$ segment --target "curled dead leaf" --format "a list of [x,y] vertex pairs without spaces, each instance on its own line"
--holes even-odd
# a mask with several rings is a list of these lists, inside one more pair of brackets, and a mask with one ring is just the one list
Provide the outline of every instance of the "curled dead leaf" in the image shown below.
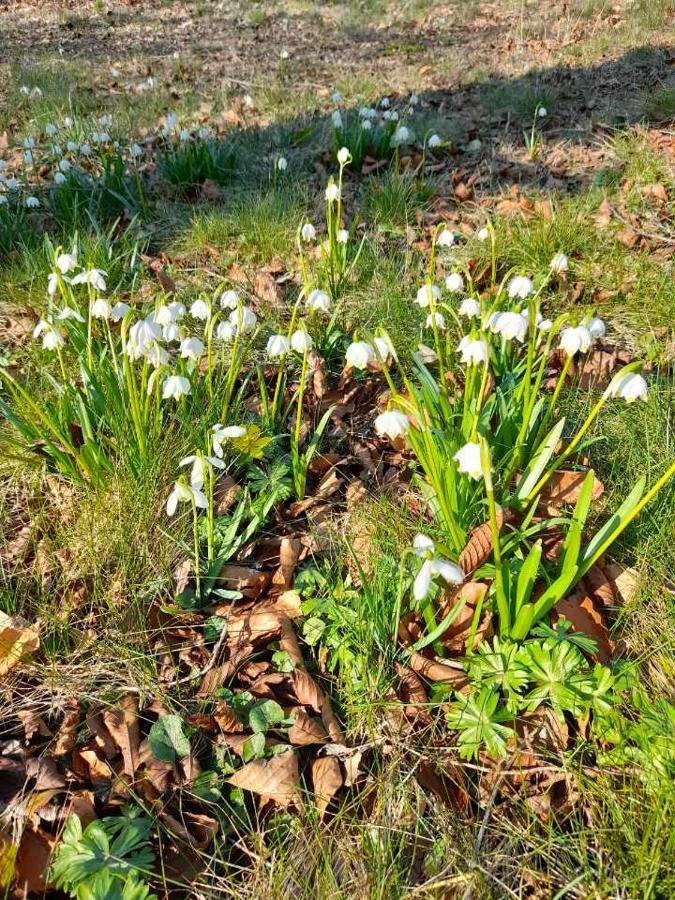
[[311,770],[316,804],[320,819],[324,817],[327,808],[334,796],[344,784],[344,780],[339,760],[334,756],[324,756],[313,759]]
[[[470,575],[486,561],[492,552],[493,547],[491,527],[489,522],[485,522],[471,532],[465,547],[459,555],[458,563],[465,575]],[[503,526],[504,518],[502,511],[497,510],[497,524],[500,532]]]
[[249,762],[230,777],[228,783],[235,787],[252,792],[262,797],[264,803],[270,798],[283,807],[291,805],[301,808],[302,804],[297,756],[294,750],[290,750],[277,754],[268,759],[259,759]]
[[558,602],[554,608],[557,615],[565,618],[572,623],[572,631],[584,634],[596,641],[598,649],[597,654],[598,660],[603,663],[608,663],[612,657],[613,649],[605,623],[592,598],[581,592],[577,592]]
[[0,611],[0,677],[4,676],[12,669],[24,661],[37,651],[39,644],[39,637],[35,628],[30,626],[20,617],[11,617]]

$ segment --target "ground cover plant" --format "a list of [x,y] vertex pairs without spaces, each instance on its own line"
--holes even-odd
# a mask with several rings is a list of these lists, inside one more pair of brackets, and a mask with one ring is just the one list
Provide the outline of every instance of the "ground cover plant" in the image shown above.
[[[229,8],[170,5],[181,52],[146,43],[140,22],[166,19],[161,6],[46,8],[42,58],[26,58],[28,7],[11,10],[0,141],[0,672],[0,883],[6,895],[87,897],[669,897],[675,888],[672,820],[675,734],[672,586],[675,492],[672,263],[672,59],[654,45],[673,30],[671,7],[518,4],[518,13],[478,3],[442,13],[425,4]],[[479,34],[489,21],[502,52],[486,70]],[[54,54],[53,39],[69,54],[105,55],[89,73]],[[205,60],[200,49],[220,35],[232,59]],[[345,52],[328,74],[320,54],[340,37]],[[614,28],[612,51],[597,35]]]

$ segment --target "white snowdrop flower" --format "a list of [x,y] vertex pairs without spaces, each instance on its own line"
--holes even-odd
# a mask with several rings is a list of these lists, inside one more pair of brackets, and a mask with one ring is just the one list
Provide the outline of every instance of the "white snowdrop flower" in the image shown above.
[[199,128],[197,133],[199,138],[202,140],[208,140],[212,135],[211,129],[205,126]]
[[52,144],[50,149],[51,149],[52,154],[55,156],[62,156],[63,154],[63,150],[60,144]]
[[186,142],[190,140],[191,136],[191,131],[188,129],[181,129],[179,132],[179,140],[182,142]]
[[32,165],[33,161],[33,156],[32,151],[28,150],[23,152],[23,160],[24,164],[28,165]]
[[372,129],[372,124],[371,120],[367,119],[363,119],[361,123],[361,129],[365,131],[368,131]]
[[377,115],[377,110],[371,107],[361,107],[358,114],[360,118],[365,119],[374,119]]
[[537,323],[537,328],[543,332],[547,332],[551,330],[553,323],[550,319],[543,319]]
[[448,275],[445,280],[445,283],[447,290],[453,293],[458,293],[463,291],[465,286],[463,277],[460,273],[455,272]]
[[107,274],[105,271],[98,269],[90,269],[79,273],[72,278],[72,285],[85,284],[89,285],[102,293],[106,291],[106,283],[105,278]]
[[576,327],[569,327],[564,329],[561,333],[559,347],[570,357],[574,357],[577,353],[581,352],[585,353],[589,350],[593,342],[592,336],[589,330],[585,326],[581,325]]
[[568,271],[569,267],[569,261],[567,256],[562,252],[557,252],[550,261],[550,270],[555,273],[560,274]]
[[601,318],[593,317],[585,324],[593,340],[601,340],[605,337],[607,329],[606,324]]
[[79,151],[81,155],[87,157],[91,155],[92,149],[89,143],[85,142],[80,145]]
[[192,336],[181,341],[180,348],[181,357],[185,359],[189,359],[197,361],[203,354],[204,350],[204,343],[198,338]]
[[381,98],[380,102],[379,106],[383,109],[388,109],[390,106],[390,101],[389,97],[384,96],[386,97]]
[[58,162],[58,167],[61,172],[65,173],[71,170],[72,166],[71,162],[68,159],[64,158]]
[[383,112],[383,119],[386,121],[391,121],[393,122],[398,121],[399,117],[398,113],[394,110],[390,109]]
[[332,121],[334,128],[338,129],[342,129],[343,125],[342,115],[339,110],[334,110],[331,115]]
[[149,350],[152,345],[161,338],[162,331],[160,326],[149,316],[144,319],[140,320],[132,325],[128,332],[127,353],[132,359],[137,359]]
[[493,330],[500,334],[505,340],[511,340],[515,339],[522,343],[525,339],[527,334],[528,326],[528,321],[518,313],[507,311],[498,314],[497,318],[493,326]]
[[105,127],[110,127],[113,122],[113,117],[111,113],[102,114],[99,118],[99,124]]
[[351,157],[350,150],[346,147],[341,147],[337,154],[337,158],[338,162],[342,165],[346,165],[350,161]]
[[159,368],[160,366],[168,364],[169,360],[169,353],[158,343],[154,343],[145,354],[146,358],[154,368]]
[[631,403],[639,399],[646,400],[648,393],[648,384],[642,375],[637,373],[629,373],[615,376],[607,389],[606,394],[607,397],[618,397],[625,400],[627,403]]
[[62,335],[55,329],[51,323],[45,320],[40,320],[37,324],[33,332],[33,338],[36,339],[42,335],[42,345],[44,349],[51,350],[56,350],[64,345],[64,341]]
[[139,144],[133,143],[129,149],[130,156],[135,159],[141,157],[143,153],[143,150]]
[[99,298],[92,303],[91,314],[93,318],[101,319],[106,321],[110,319],[112,311],[111,303],[104,298]]
[[66,147],[68,152],[75,153],[79,151],[79,144],[71,140],[67,140]]
[[457,464],[458,472],[468,475],[472,479],[477,480],[482,477],[482,472],[480,446],[478,443],[468,442],[455,453],[453,457]]
[[326,200],[330,202],[336,202],[340,197],[340,189],[338,185],[334,182],[330,181],[326,189],[325,194]]
[[203,487],[207,474],[215,468],[223,470],[224,464],[220,458],[216,457],[205,456],[201,454],[192,454],[181,459],[178,465],[181,467],[191,466],[190,483],[192,487],[201,490]]
[[230,289],[223,292],[220,297],[220,305],[222,309],[229,309],[231,310],[236,309],[239,303],[239,294],[234,290]]
[[178,301],[173,301],[168,304],[167,308],[170,314],[172,322],[178,322],[186,315],[186,308],[184,304]]
[[410,97],[409,101],[409,105],[412,106],[416,106],[419,102],[419,98],[417,94],[413,93]]
[[286,335],[278,334],[274,334],[269,337],[266,348],[267,355],[271,358],[278,358],[287,354],[290,350],[290,341]]
[[63,185],[66,181],[66,176],[60,171],[55,173],[54,178],[54,183],[59,186]]
[[8,204],[8,201],[6,196],[4,193],[0,193],[0,206]]
[[351,343],[347,349],[345,358],[348,365],[360,370],[365,370],[368,366],[375,358],[375,351],[371,344],[364,341],[357,341]]
[[303,240],[307,242],[312,241],[316,238],[316,230],[313,224],[309,223],[304,223],[301,229],[301,236]]
[[436,301],[440,301],[441,297],[441,292],[439,286],[432,284],[424,284],[418,289],[415,302],[422,308],[427,308],[430,304],[430,296]]
[[464,573],[454,562],[440,558],[426,559],[413,583],[413,595],[418,602],[424,600],[428,594],[435,576],[439,576],[449,584],[462,584],[464,577]]
[[19,90],[20,94],[24,96],[29,96],[30,92],[30,88],[26,85],[22,85]]
[[374,342],[375,348],[380,359],[385,360],[390,356],[394,359],[397,359],[397,355],[394,347],[388,338],[380,337],[375,337]]
[[118,322],[130,311],[130,307],[126,302],[121,301],[112,306],[110,317],[113,322]]
[[343,101],[343,97],[341,93],[335,88],[331,93],[331,101],[334,103],[340,103]]
[[35,99],[39,99],[43,96],[43,92],[42,91],[39,87],[36,86],[32,88],[31,93],[31,98]]
[[[193,486],[184,485],[181,481],[177,481],[174,486],[170,495],[167,501],[166,508],[167,515],[172,516],[175,514],[179,502],[194,503],[195,507],[202,509],[208,509],[208,500],[201,490]],[[179,376],[170,376],[173,378],[179,378]]]
[[483,363],[487,363],[489,356],[489,349],[486,341],[482,339],[473,339],[467,335],[463,337],[458,346],[458,350],[461,354],[461,361],[466,365],[477,365]]
[[539,118],[543,118],[547,116],[548,114],[547,108],[543,106],[539,106],[538,109],[537,114]]
[[211,312],[209,304],[204,299],[197,299],[190,305],[190,313],[193,318],[204,321],[210,320]]
[[6,179],[5,184],[8,191],[14,192],[18,190],[22,183],[18,179],[11,177]]
[[47,281],[47,292],[50,297],[55,295],[58,288],[59,281],[57,273],[53,272],[49,273]]
[[26,149],[30,149],[34,148],[36,143],[34,137],[30,136],[23,139],[23,147]]
[[66,274],[73,270],[77,265],[77,257],[73,254],[62,253],[57,256],[56,261],[56,266],[62,274]]
[[288,162],[286,158],[282,156],[278,158],[276,166],[279,171],[286,171],[288,166]]
[[25,206],[30,209],[39,208],[41,204],[38,198],[33,195],[31,195],[26,198],[25,202]]
[[58,126],[53,123],[48,123],[45,127],[45,134],[50,137],[55,136],[58,132]]
[[449,228],[444,228],[439,234],[437,238],[436,242],[439,247],[451,247],[455,242],[455,237],[453,232]]
[[402,146],[411,142],[411,132],[405,125],[398,126],[391,139],[392,146]]
[[383,437],[387,437],[392,440],[405,436],[409,428],[410,423],[408,417],[402,412],[395,410],[392,410],[379,414],[374,421],[374,427],[378,436]]
[[211,428],[212,436],[212,444],[214,452],[221,459],[223,455],[223,444],[227,441],[241,439],[246,435],[246,428],[239,426],[224,426],[220,424],[216,424]]
[[163,326],[162,333],[162,339],[167,343],[176,343],[180,342],[182,338],[181,329],[177,322],[171,321],[171,322]]
[[162,399],[168,399],[172,398],[177,400],[181,397],[190,394],[191,388],[189,380],[186,377],[178,375],[170,375],[164,381],[162,387]]
[[441,145],[442,141],[438,134],[432,134],[428,140],[428,144],[429,148],[433,149]]
[[306,301],[306,308],[312,311],[324,313],[329,313],[331,308],[331,302],[329,296],[325,291],[318,289],[313,289],[309,294]]
[[221,341],[226,342],[232,341],[235,335],[236,331],[235,327],[228,321],[226,322],[219,322],[216,328],[216,338]]
[[69,116],[65,116],[63,120],[63,124],[66,128],[70,128],[73,124],[73,119]]
[[346,229],[339,229],[336,234],[336,239],[337,243],[342,244],[347,244],[349,237],[349,231]]
[[458,314],[463,317],[470,318],[480,318],[481,314],[481,309],[479,301],[474,298],[468,297],[461,302],[458,310]]
[[84,318],[79,311],[69,306],[65,306],[59,313],[57,316],[57,319],[63,321],[73,319],[81,323],[85,322]]
[[313,341],[310,335],[303,329],[295,330],[291,336],[290,344],[293,350],[298,353],[303,353],[313,348]]
[[158,325],[165,326],[172,323],[174,320],[171,311],[167,305],[159,305],[154,312],[154,320]]
[[533,284],[530,278],[523,276],[516,276],[509,280],[507,287],[507,292],[509,297],[513,299],[526,299],[533,290]]
[[424,558],[431,554],[435,553],[435,545],[433,540],[424,534],[419,533],[415,535],[412,544],[413,550],[417,556]]
[[255,329],[257,322],[257,317],[250,307],[244,306],[232,311],[229,317],[229,321],[239,330],[244,333],[249,333]]
[[431,328],[435,325],[437,329],[442,331],[446,329],[446,321],[444,315],[437,311],[428,314],[426,318],[426,327]]
[[166,117],[166,121],[168,129],[173,129],[177,124],[178,118],[176,113],[169,113]]

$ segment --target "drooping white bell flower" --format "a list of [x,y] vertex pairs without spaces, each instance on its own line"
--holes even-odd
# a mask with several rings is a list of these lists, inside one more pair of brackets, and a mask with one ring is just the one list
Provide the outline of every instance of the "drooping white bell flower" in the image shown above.
[[404,146],[410,143],[412,136],[410,131],[405,125],[399,125],[393,135],[391,141],[391,145],[395,147],[398,146]]
[[58,288],[58,274],[54,272],[50,272],[48,276],[47,287],[47,291],[49,296],[54,296]]
[[371,344],[364,341],[357,341],[351,343],[347,349],[346,354],[346,361],[348,365],[360,370],[365,370],[371,362],[375,359],[375,351]]
[[171,312],[168,305],[161,305],[154,311],[154,321],[163,327],[172,323],[173,319]]
[[324,313],[329,313],[331,308],[331,303],[329,295],[325,291],[318,289],[313,289],[309,294],[306,301],[306,308],[312,311]]
[[175,322],[171,322],[163,327],[162,332],[163,340],[167,343],[179,343],[182,339],[182,330],[180,325]]
[[56,172],[54,176],[54,183],[58,186],[62,186],[67,180],[64,174],[60,172]]
[[543,118],[547,116],[548,114],[547,108],[543,106],[539,106],[538,109],[537,114],[539,118]]
[[337,159],[340,165],[345,165],[349,163],[351,159],[351,155],[349,149],[346,147],[341,147],[337,154]]
[[448,291],[455,293],[463,292],[465,286],[463,277],[460,273],[455,272],[448,275],[445,280],[445,285]]
[[487,363],[489,356],[489,349],[486,341],[482,339],[474,339],[467,335],[462,338],[457,348],[461,355],[461,362],[467,365],[477,365],[483,363]]
[[516,276],[509,280],[507,287],[507,292],[509,297],[513,299],[526,299],[533,290],[533,283],[531,279],[525,276]]
[[127,344],[127,355],[133,359],[137,359],[144,355],[150,349],[153,344],[161,338],[162,332],[161,326],[158,325],[150,315],[148,317],[133,324],[129,330]]
[[63,347],[65,342],[61,333],[49,322],[45,320],[40,320],[37,324],[33,332],[33,337],[37,339],[42,334],[42,348],[52,351]]
[[387,437],[393,440],[405,436],[410,425],[408,417],[403,413],[397,410],[389,410],[378,415],[374,422],[374,428],[379,437]]
[[468,318],[480,318],[481,314],[481,309],[479,301],[474,298],[466,297],[459,306],[458,315]]
[[418,289],[415,302],[422,308],[427,308],[430,304],[430,295],[433,300],[438,301],[441,299],[441,292],[439,287],[434,284],[424,284]]
[[389,338],[379,337],[380,336],[374,338],[374,342],[375,348],[380,358],[385,361],[390,356],[394,359],[398,358],[394,347]]
[[77,266],[77,259],[75,255],[66,253],[62,253],[57,256],[56,261],[56,266],[62,274],[67,274]]
[[30,209],[39,208],[41,204],[38,198],[32,195],[31,195],[26,198],[25,202],[25,206]]
[[236,332],[236,328],[229,321],[219,322],[216,328],[216,338],[221,341],[225,342],[229,342],[234,339]]
[[232,311],[229,317],[230,323],[243,333],[250,333],[255,329],[257,322],[257,317],[253,311],[248,306],[243,306]]
[[279,171],[286,171],[288,164],[286,157],[280,156],[277,161],[276,166]]
[[204,300],[200,298],[193,302],[190,307],[190,313],[193,318],[204,321],[209,321],[211,314],[211,310],[209,304]]
[[628,373],[623,375],[617,375],[612,381],[606,391],[606,397],[618,397],[625,400],[627,403],[631,403],[639,399],[646,400],[648,395],[648,384],[642,375],[638,373]]
[[561,333],[559,347],[565,352],[568,357],[573,357],[580,352],[584,353],[588,351],[593,343],[593,339],[589,330],[585,326],[581,325],[576,327],[569,327],[564,329]]
[[201,509],[208,509],[208,500],[201,490],[190,485],[187,485],[180,481],[176,481],[167,501],[166,508],[167,515],[172,516],[175,514],[179,502],[183,502],[194,503],[195,507]]
[[441,145],[442,141],[441,137],[437,134],[433,133],[429,138],[427,143],[429,148],[433,149]]
[[441,312],[435,311],[427,315],[425,323],[427,328],[433,328],[435,326],[438,330],[443,331],[446,329],[446,321],[444,316]]
[[57,318],[59,320],[64,321],[72,319],[81,323],[85,322],[84,318],[79,311],[68,306],[66,306],[58,313]]
[[569,261],[567,256],[562,252],[557,252],[551,260],[550,265],[551,271],[558,274],[561,274],[568,271],[569,267]]
[[601,340],[605,337],[607,329],[606,324],[601,318],[593,317],[585,324],[593,340]]
[[327,201],[332,202],[336,202],[340,197],[340,188],[335,182],[331,180],[326,188],[325,195]]
[[269,337],[266,348],[267,355],[271,358],[278,358],[287,354],[290,350],[290,341],[286,335],[278,334],[274,334]]
[[146,358],[154,368],[159,368],[159,366],[166,365],[169,361],[169,353],[159,344],[155,342],[145,354]]
[[246,428],[239,426],[224,426],[220,424],[216,424],[211,428],[212,436],[212,444],[214,453],[222,459],[223,453],[223,444],[227,441],[239,439],[246,435]]
[[334,110],[331,115],[333,127],[340,130],[343,126],[343,122],[341,114],[339,110]]
[[112,310],[111,304],[104,298],[99,298],[92,303],[91,314],[93,318],[101,319],[106,321],[111,318]]
[[190,382],[186,377],[178,375],[170,375],[164,381],[162,387],[162,398],[165,399],[173,398],[177,400],[181,397],[190,394],[191,388]]
[[291,336],[290,343],[293,350],[298,353],[303,353],[312,349],[313,345],[313,341],[310,335],[303,328],[295,330]]
[[418,603],[426,598],[431,588],[434,578],[439,576],[449,584],[461,584],[464,580],[464,572],[454,563],[435,555],[435,546],[433,540],[422,534],[417,534],[413,541],[414,552],[424,560],[420,571],[416,577],[413,586],[413,594]]
[[540,331],[545,332],[550,331],[553,326],[553,322],[549,319],[543,319],[537,323],[537,327]]
[[528,328],[528,323],[526,319],[518,313],[507,311],[497,314],[491,327],[494,332],[499,334],[506,340],[511,340],[515,339],[522,343],[525,340]]
[[98,291],[104,293],[107,288],[105,279],[107,275],[105,271],[98,269],[91,269],[79,273],[72,278],[72,285],[85,284],[89,285]]
[[179,461],[179,467],[185,467],[191,464],[190,483],[193,488],[202,489],[207,475],[207,474],[215,468],[222,470],[225,466],[221,459],[216,457],[206,456],[202,454],[194,454],[185,457]]
[[113,322],[118,322],[130,311],[130,307],[126,302],[120,301],[113,306],[111,311],[111,315],[110,317]]
[[436,241],[438,247],[451,247],[455,242],[454,233],[450,229],[444,228],[439,234]]
[[197,361],[204,354],[204,344],[199,338],[193,337],[189,337],[182,340],[180,346],[180,354],[182,358]]
[[301,229],[301,236],[304,241],[308,242],[313,241],[316,237],[316,229],[312,223],[304,223]]
[[453,457],[457,464],[458,470],[460,473],[468,475],[472,479],[477,480],[482,477],[482,472],[480,446],[478,443],[468,442],[455,453]]
[[232,310],[236,309],[239,304],[239,295],[237,291],[230,289],[223,292],[220,297],[220,305],[223,310],[228,309]]
[[349,231],[346,229],[339,229],[336,233],[336,239],[337,243],[345,245],[348,241],[349,237]]
[[45,127],[45,134],[50,137],[55,136],[58,132],[58,126],[52,123],[48,123]]

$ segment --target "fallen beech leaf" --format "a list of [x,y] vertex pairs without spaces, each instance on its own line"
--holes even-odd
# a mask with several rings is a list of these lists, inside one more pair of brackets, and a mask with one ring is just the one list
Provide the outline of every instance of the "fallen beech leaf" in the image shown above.
[[22,835],[15,861],[15,886],[22,896],[31,893],[43,894],[47,886],[47,871],[50,857],[57,840],[56,836],[49,835],[42,831],[26,828]]
[[[233,505],[238,495],[241,490],[241,486],[235,482],[231,476],[225,476],[217,480],[214,491],[214,516],[220,516],[225,515]],[[190,559],[190,572],[193,563]]]
[[[587,471],[575,471],[559,470],[553,474],[541,492],[541,500],[545,503],[554,507],[564,504],[572,504],[576,502],[580,494],[583,483],[588,473]],[[592,500],[597,500],[604,492],[604,486],[593,472]]]
[[436,682],[446,682],[452,685],[455,689],[460,690],[468,684],[468,680],[465,672],[458,662],[453,665],[449,661],[444,663],[429,659],[423,656],[419,653],[410,654],[409,663],[411,669],[431,681]]
[[19,617],[11,617],[0,611],[0,677],[4,676],[13,668],[25,660],[39,648],[39,636],[35,630]]
[[103,720],[100,712],[92,712],[87,718],[86,723],[87,727],[94,737],[97,746],[101,749],[108,760],[112,760],[117,753],[116,746],[103,722]]
[[464,812],[468,810],[469,798],[466,786],[466,776],[461,768],[454,766],[444,766],[440,768],[433,764],[430,760],[422,759],[415,770],[415,776],[419,784],[438,798],[442,803]]
[[223,192],[219,185],[214,181],[210,179],[205,179],[201,186],[201,193],[204,199],[213,202],[220,202],[223,198]]
[[85,763],[86,767],[85,771],[88,771],[91,782],[94,786],[101,785],[107,785],[115,776],[110,764],[100,759],[95,750],[91,749],[79,749],[73,752]]
[[316,805],[321,819],[324,817],[327,807],[339,789],[343,786],[344,780],[338,759],[333,756],[325,756],[313,759],[311,769]]
[[37,791],[65,788],[67,783],[65,779],[59,770],[55,761],[46,757],[29,757],[25,763],[26,773],[29,778],[35,779],[35,784],[33,789]]
[[286,615],[281,618],[281,634],[279,642],[279,649],[286,652],[296,667],[304,668],[304,661],[292,622]]
[[[22,790],[26,781],[27,777],[26,771],[24,765],[19,762],[6,757],[0,756],[0,813],[3,813],[5,810]],[[3,884],[0,879],[0,886]]]
[[616,593],[611,581],[601,567],[596,564],[591,567],[584,577],[582,582],[596,601],[604,608],[615,606],[616,601]]
[[638,593],[641,585],[639,572],[635,568],[622,566],[621,564],[613,562],[605,565],[605,572],[614,590],[615,594],[622,604],[628,604]]
[[[486,594],[488,587],[484,582],[468,581],[460,589],[452,591],[446,590],[444,596],[450,595],[450,603],[443,606],[439,615],[439,619],[444,618],[456,604],[464,601],[464,605],[454,622],[443,634],[440,639],[447,648],[453,653],[460,653],[465,650],[476,608]],[[490,636],[488,632],[491,626],[491,618],[488,610],[484,610],[473,640],[474,647]]]
[[102,715],[103,721],[117,747],[121,751],[123,759],[123,770],[129,777],[133,777],[139,761],[140,731],[138,717],[138,700],[136,696],[130,694],[125,696],[120,700],[119,707],[105,710]]
[[159,814],[160,818],[172,833],[191,847],[202,850],[210,844],[218,829],[218,824],[217,820],[207,815],[181,810],[180,818],[163,809]]
[[282,300],[282,294],[273,277],[267,272],[260,270],[256,273],[255,286],[255,293],[261,299],[266,301],[271,304],[276,305]]
[[241,721],[233,709],[224,701],[219,701],[216,705],[213,715],[213,719],[222,732],[243,732],[244,727]]
[[605,663],[609,662],[612,656],[613,649],[606,626],[592,599],[583,593],[578,592],[558,602],[554,609],[556,614],[565,618],[572,623],[572,631],[584,634],[596,641],[598,647],[597,656],[600,662]]
[[463,203],[473,198],[474,193],[472,188],[461,181],[454,187],[454,196]]
[[44,721],[43,717],[38,713],[36,709],[30,708],[28,709],[18,710],[16,714],[24,729],[25,741],[28,745],[37,732],[38,736],[52,738],[52,733]]
[[270,798],[283,807],[293,804],[298,807],[302,807],[302,796],[300,788],[298,765],[295,751],[290,750],[275,755],[268,759],[253,760],[234,773],[227,781],[231,785],[257,794],[266,799]]
[[293,689],[299,704],[303,706],[308,706],[320,714],[325,727],[333,743],[344,743],[344,738],[338,721],[333,711],[330,700],[321,690],[309,673],[296,667],[291,675]]
[[399,696],[406,705],[404,712],[410,719],[426,726],[432,723],[432,718],[427,708],[428,698],[426,689],[420,677],[411,669],[397,662],[394,667],[399,680]]
[[305,746],[317,744],[324,744],[329,740],[328,735],[321,721],[311,717],[301,709],[298,708],[292,711],[293,723],[288,732],[288,738],[291,744],[295,746]]
[[81,717],[79,703],[76,699],[71,699],[68,703],[68,707],[56,735],[55,741],[50,749],[53,756],[61,756],[70,752],[75,746]]
[[[489,522],[485,522],[471,532],[465,547],[459,555],[458,564],[465,574],[469,575],[483,564],[488,558],[492,552],[492,534]],[[503,525],[503,513],[498,509],[497,514],[497,524],[500,531]]]

